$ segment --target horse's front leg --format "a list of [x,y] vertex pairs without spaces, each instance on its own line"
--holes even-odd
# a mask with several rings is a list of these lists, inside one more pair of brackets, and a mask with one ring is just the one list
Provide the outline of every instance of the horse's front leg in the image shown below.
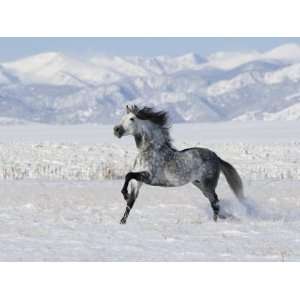
[[150,173],[145,171],[141,172],[130,172],[126,175],[124,184],[122,189],[121,192],[123,195],[125,200],[128,201],[129,198],[128,189],[129,182],[133,179],[134,179],[139,182],[146,183],[150,184]]
[[[149,173],[144,171],[145,172],[130,172],[126,175],[125,180],[125,182],[121,192],[122,192],[123,195],[125,200],[127,201],[127,205],[123,216],[120,222],[121,224],[125,224],[127,220],[129,214],[133,206],[138,195],[139,190],[143,182],[144,183],[150,183],[150,175]],[[129,183],[133,178],[136,181],[131,183],[131,190],[129,194],[128,191],[128,187]]]
[[125,224],[129,215],[130,212],[138,196],[140,188],[142,184],[141,182],[133,181],[132,180],[130,188],[131,188],[128,198],[127,203],[127,205],[124,214],[120,222],[121,224]]

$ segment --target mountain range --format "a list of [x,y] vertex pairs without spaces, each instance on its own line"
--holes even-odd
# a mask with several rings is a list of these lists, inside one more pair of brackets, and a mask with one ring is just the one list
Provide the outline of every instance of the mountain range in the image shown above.
[[79,58],[56,52],[43,53],[17,60],[0,63],[0,122],[35,122],[58,124],[99,123],[104,124],[116,122],[123,113],[126,104],[146,105],[169,110],[173,122],[206,122],[236,120],[300,120],[300,44],[286,44],[264,53],[256,51],[242,52],[220,52],[204,57],[195,53],[189,53],[178,57],[166,56],[153,57],[96,55],[91,57]]

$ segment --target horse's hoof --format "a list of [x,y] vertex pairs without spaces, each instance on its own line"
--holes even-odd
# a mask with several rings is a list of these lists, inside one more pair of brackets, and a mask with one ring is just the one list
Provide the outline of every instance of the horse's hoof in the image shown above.
[[126,220],[127,222],[126,218],[123,217],[120,221],[120,224],[126,224]]
[[224,214],[220,214],[217,216],[221,219],[225,219],[229,216],[222,215]]
[[122,190],[121,193],[122,193],[125,200],[127,201],[129,197],[129,195],[127,191],[128,190]]
[[227,216],[223,214],[214,214],[213,219],[216,223],[218,220],[219,219],[223,220],[227,219],[228,216]]

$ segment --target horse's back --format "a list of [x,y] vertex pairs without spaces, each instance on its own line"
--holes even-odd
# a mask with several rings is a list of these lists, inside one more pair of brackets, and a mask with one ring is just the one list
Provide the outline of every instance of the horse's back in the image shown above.
[[208,161],[212,161],[219,162],[219,159],[215,152],[209,149],[200,147],[194,147],[190,148],[187,148],[180,151],[178,152],[185,154],[190,154],[196,158],[200,158],[202,162]]
[[211,151],[210,149],[198,147],[190,148],[179,151],[183,154],[183,159],[187,159],[192,161],[193,176],[197,176],[197,180],[203,180],[218,179],[220,172],[220,161],[218,157],[215,152]]

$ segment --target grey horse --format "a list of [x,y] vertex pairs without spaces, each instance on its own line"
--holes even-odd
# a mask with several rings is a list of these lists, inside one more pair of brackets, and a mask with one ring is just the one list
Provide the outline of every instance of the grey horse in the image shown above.
[[[129,135],[133,136],[138,150],[138,154],[135,160],[132,171],[127,174],[125,178],[125,182],[121,192],[127,203],[126,209],[120,223],[125,224],[132,208],[138,196],[140,188],[143,183],[154,186],[171,187],[181,186],[186,184],[191,183],[201,190],[205,197],[207,197],[213,210],[213,218],[215,222],[219,218],[225,219],[227,214],[220,212],[219,200],[215,191],[218,181],[221,170],[222,171],[231,189],[239,200],[244,199],[243,187],[241,178],[233,166],[219,157],[209,149],[201,148],[190,148],[179,151],[172,144],[169,132],[169,120],[167,112],[163,111],[157,111],[150,107],[139,108],[138,106],[134,105],[126,107],[127,112],[122,119],[120,124],[114,127],[114,134],[119,138]],[[130,191],[127,190],[130,182]]]

